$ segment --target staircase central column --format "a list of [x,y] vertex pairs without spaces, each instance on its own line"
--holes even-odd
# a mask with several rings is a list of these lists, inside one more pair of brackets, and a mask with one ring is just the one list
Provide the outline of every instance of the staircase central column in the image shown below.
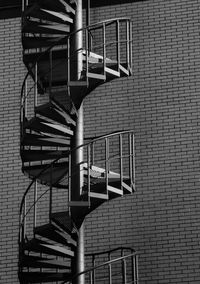
[[[82,169],[83,165],[82,166],[83,158],[83,148],[79,148],[76,152],[74,157],[75,168],[78,169],[77,173],[74,177],[74,185],[72,189],[73,191],[72,195],[74,195],[75,199],[78,200],[80,196],[82,190],[83,182],[83,173]],[[73,50],[76,52],[76,65],[70,67],[75,69],[75,80],[80,80],[81,74],[83,67],[82,57],[83,39],[83,34],[81,30],[75,34]],[[77,274],[85,270],[84,256],[84,224],[83,222],[79,232],[78,245],[77,250],[76,261],[76,265],[75,269]],[[83,105],[82,103],[78,111],[78,117],[76,126],[75,137],[75,142],[74,140],[75,147],[82,145],[84,140],[83,135],[84,130],[83,117]],[[75,32],[83,28],[82,19],[82,0],[77,0],[77,5],[75,19]],[[83,274],[76,280],[76,284],[85,284],[85,278]],[[81,210],[81,207],[75,207],[75,210]]]

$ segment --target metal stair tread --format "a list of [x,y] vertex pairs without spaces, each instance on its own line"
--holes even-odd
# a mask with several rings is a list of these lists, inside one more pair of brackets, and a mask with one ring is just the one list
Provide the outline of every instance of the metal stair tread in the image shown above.
[[64,125],[70,126],[70,125],[74,126],[76,125],[75,121],[70,118],[70,116],[68,119],[67,115],[64,115],[60,110],[53,108],[48,108],[50,109],[37,110],[35,111],[36,115],[39,115],[41,119],[45,120],[45,122],[56,123],[58,123]]
[[[44,9],[40,9],[43,11],[48,14],[52,15],[54,17],[58,20],[62,20],[64,22],[70,23],[71,24],[73,23],[73,19],[67,15],[62,12],[50,11],[52,10]],[[61,21],[57,21],[59,22]]]
[[108,194],[104,193],[100,193],[92,191],[91,190],[88,194],[89,197],[92,198],[96,198],[105,200],[109,200],[109,198]]
[[36,256],[30,255],[23,255],[21,259],[20,260],[20,266],[26,267],[31,268],[29,267],[36,268],[52,268],[67,269],[71,269],[71,267],[68,262],[55,259],[43,257]]
[[74,119],[75,117],[74,113],[73,115],[62,105],[54,98],[51,98],[51,101],[54,106],[54,108],[55,106],[58,112],[58,110],[63,113],[61,114],[64,115],[66,119],[69,123],[74,125],[75,127],[76,123]]
[[[26,251],[40,253],[40,252],[44,254],[51,255],[51,256],[54,255],[58,256],[67,257],[68,259],[68,254],[70,250],[65,247],[44,241],[39,239],[35,237],[35,238],[31,240],[26,242],[23,246],[23,250]],[[70,258],[71,260],[71,255]]]
[[43,24],[39,22],[36,21],[26,20],[26,22],[23,27],[22,30],[22,32],[27,33],[33,33],[40,34],[38,33],[45,34],[53,34],[60,35],[64,34],[65,35],[69,34],[70,30],[70,27],[62,24],[53,24],[47,23],[49,24]]
[[[26,64],[28,63],[32,63],[34,64],[37,58],[38,59],[39,57],[39,63],[38,61],[39,66],[42,62],[47,61],[49,61],[49,53],[44,53],[46,52],[40,50],[34,51],[36,50],[29,52],[23,54],[23,59]],[[65,37],[62,38],[64,39],[59,40],[59,44],[55,49],[51,51],[52,53],[53,59],[62,59],[64,55],[65,56],[67,51],[67,47],[64,45],[65,41]],[[22,39],[23,41],[23,37],[26,40],[30,40],[30,42],[38,41],[42,40],[41,41],[45,40],[43,41],[49,44],[46,45],[48,46],[55,43],[56,40],[57,42],[57,37],[31,37],[23,36]]]
[[122,187],[123,185],[124,190],[128,191],[128,193],[132,193],[132,191],[133,191],[131,186],[130,186],[124,182],[122,182]]
[[[57,228],[59,227],[53,226],[53,224],[46,224],[35,228],[34,231],[34,233],[43,237],[49,240],[54,241],[60,244],[62,244],[66,246],[68,245],[67,237],[66,233],[65,233]],[[69,250],[68,256],[71,257],[75,256],[74,255],[74,252]]]
[[62,139],[49,136],[49,134],[42,133],[41,135],[37,134],[27,133],[25,133],[22,138],[21,143],[22,146],[54,146],[70,147],[70,139],[67,137]]
[[63,125],[57,122],[48,122],[39,117],[35,117],[25,123],[24,124],[24,128],[27,129],[33,130],[40,133],[48,133],[48,135],[55,134],[55,135],[58,134],[58,135],[66,137],[71,136],[73,135],[73,131],[66,126],[68,125]]
[[75,14],[75,9],[64,1],[62,0],[53,0],[55,1],[49,0],[37,0],[37,1],[42,9],[43,8],[44,8],[59,12],[70,13]]
[[71,278],[71,273],[53,272],[20,272],[18,276],[22,278],[22,281],[27,281],[30,283],[46,282],[55,281],[63,281]]
[[65,150],[21,150],[21,157],[23,162],[40,161],[40,162],[46,160],[54,160],[58,158],[65,157],[65,159],[68,155],[69,151]]
[[67,173],[68,171],[68,162],[60,162],[53,165],[53,174],[52,176],[51,169],[51,164],[34,165],[30,166],[24,166],[22,167],[22,171],[27,173],[31,179],[37,177],[38,180],[43,184],[51,185],[57,187],[57,185],[63,178]]
[[67,14],[60,11],[60,12],[53,11],[48,9],[42,8],[37,4],[39,3],[35,3],[25,10],[22,16],[25,17],[31,17],[38,18],[42,20],[44,20],[61,23],[65,22],[73,23],[73,19]]
[[110,74],[111,75],[119,78],[120,76],[120,72],[108,67],[105,67],[105,72]]
[[74,224],[68,211],[65,211],[61,212],[56,212],[51,214],[51,220],[62,229],[70,235],[70,237],[67,237],[69,243],[70,243],[75,246],[76,246],[77,242],[76,244],[77,235],[78,231]]

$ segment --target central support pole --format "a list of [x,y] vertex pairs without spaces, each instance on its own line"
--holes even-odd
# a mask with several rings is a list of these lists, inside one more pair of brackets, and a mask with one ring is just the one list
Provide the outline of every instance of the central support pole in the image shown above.
[[[79,147],[75,153],[73,157],[76,171],[74,178],[73,185],[73,189],[72,187],[73,192],[72,194],[75,198],[75,200],[79,200],[80,196],[82,192],[83,182],[83,169],[82,171],[83,165],[83,148],[78,146],[82,145],[84,140],[83,135],[84,124],[83,123],[83,102],[78,110],[78,117],[76,127],[74,144],[75,147]],[[81,77],[81,73],[83,69],[82,55],[83,43],[83,34],[81,29],[83,28],[82,19],[82,0],[77,0],[77,6],[76,10],[74,31],[79,31],[75,33],[74,44],[73,50],[74,50],[76,54],[76,58],[74,66],[71,67],[75,69],[75,80],[79,81]],[[80,273],[80,272],[84,271],[85,267],[84,258],[84,224],[83,222],[79,230],[78,244],[77,248],[76,259],[76,267],[74,267],[76,273]],[[75,284],[85,284],[85,278],[83,274],[76,279]],[[82,209],[79,207],[75,207],[74,210],[80,211]]]

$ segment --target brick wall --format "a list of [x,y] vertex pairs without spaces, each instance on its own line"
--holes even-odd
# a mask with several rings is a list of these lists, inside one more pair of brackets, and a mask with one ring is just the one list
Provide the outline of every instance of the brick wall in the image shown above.
[[200,215],[199,202],[200,198],[199,187],[199,114],[200,102],[199,95],[200,87],[198,77],[200,65],[199,46],[199,1],[170,1],[150,0],[112,6],[102,7],[92,11],[92,21],[124,16],[131,17],[133,22],[133,77],[116,80],[99,87],[86,98],[84,106],[85,110],[85,122],[86,136],[99,135],[117,130],[134,129],[136,142],[136,187],[137,191],[134,195],[115,200],[105,204],[89,216],[86,223],[87,252],[99,251],[121,245],[131,245],[140,253],[139,274],[141,284],[172,283],[199,283],[200,279],[199,269],[200,261],[199,239],[200,233],[198,224]]
[[[115,247],[121,245],[133,246],[140,254],[139,272],[141,284],[200,283],[199,269],[200,263],[199,237],[200,233],[199,224],[200,211],[199,206],[200,195],[199,190],[199,106],[200,102],[199,95],[200,87],[198,78],[200,62],[199,49],[199,1],[176,0],[172,1],[148,0],[92,9],[92,22],[114,17],[127,16],[131,17],[133,22],[133,77],[120,79],[100,86],[87,97],[84,104],[85,112],[85,126],[86,136],[101,135],[115,130],[134,129],[136,141],[136,185],[137,191],[134,195],[117,199],[105,204],[90,215],[86,222],[86,252],[92,252]],[[19,117],[20,91],[25,71],[21,58],[20,19],[1,20],[0,31],[1,41],[0,80],[1,110],[0,114],[1,140],[1,183],[0,187],[1,207],[1,234],[0,251],[2,263],[0,270],[0,283],[17,284],[17,247],[19,206],[23,192],[29,181],[21,173],[21,163],[19,155]]]
[[21,172],[21,162],[19,154],[19,135],[20,91],[25,70],[21,60],[21,46],[20,23],[20,18],[4,20],[0,20],[0,36],[1,40],[0,53],[0,135],[0,159],[1,163],[0,178],[0,198],[1,202],[0,209],[0,256],[1,260],[0,273],[0,283],[8,283],[13,284],[18,283],[17,276],[18,246],[17,248],[18,239],[19,209],[21,198],[27,182],[27,180]]

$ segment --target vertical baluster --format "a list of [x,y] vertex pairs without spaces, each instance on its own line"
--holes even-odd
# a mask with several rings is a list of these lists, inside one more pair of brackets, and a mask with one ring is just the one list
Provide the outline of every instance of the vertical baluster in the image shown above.
[[133,185],[132,185],[134,192],[135,190],[135,143],[134,134],[132,134],[132,161],[133,175]]
[[106,76],[106,27],[104,22],[103,24],[103,64],[104,76]]
[[132,157],[133,153],[132,155],[132,134],[130,133],[128,134],[129,138],[129,169],[130,185],[132,189],[133,179],[133,170]]
[[25,196],[24,203],[24,209],[23,224],[23,242],[24,242],[26,235],[26,228],[27,224],[26,211],[26,198]]
[[69,88],[70,79],[71,75],[70,77],[70,37],[68,37],[67,42],[67,82]]
[[91,159],[90,148],[90,144],[88,144],[87,149],[87,163],[88,167],[87,174],[88,175],[87,179],[88,183],[88,194],[89,208],[90,206],[90,200],[91,202],[90,197],[90,174],[91,164],[90,166]]
[[130,46],[129,48],[130,44],[130,39],[129,24],[130,26],[128,19],[126,22],[126,57],[127,65],[127,69],[130,70]]
[[[126,273],[127,269],[126,264],[126,259],[124,259],[126,258],[122,259],[122,270],[123,284],[126,284],[127,282],[127,277]],[[121,254],[122,258],[124,255],[124,251],[122,248]]]
[[38,83],[38,66],[36,62],[35,67],[35,77],[34,92],[34,108],[37,107],[37,103],[38,91],[38,87],[37,89]]
[[130,55],[130,66],[131,68],[130,69],[132,75],[133,62],[132,64],[133,61],[132,60],[132,24],[130,20],[129,22],[129,41]]
[[89,26],[90,24],[90,0],[87,0],[87,20],[86,25]]
[[37,181],[35,181],[34,188],[34,223],[33,226],[34,224],[34,229],[35,229],[37,222]]
[[139,282],[139,278],[138,269],[138,255],[135,255],[135,261],[136,269],[135,267],[136,273],[136,284],[140,283]]
[[85,49],[86,55],[86,73],[87,87],[89,83],[88,73],[89,69],[89,58],[88,60],[89,54],[89,50],[88,41],[88,37],[89,29],[86,29],[85,32],[85,37],[86,51]]
[[50,190],[49,195],[50,193],[49,198],[49,220],[51,220],[52,208],[52,196],[53,182],[53,164],[51,164],[50,171]]
[[24,12],[25,8],[25,2],[26,1],[22,0],[22,12]]
[[[69,161],[68,176],[68,203],[72,202],[71,201],[71,152],[69,155]],[[70,206],[68,206],[69,213],[70,215]]]
[[[109,267],[109,284],[112,284],[112,265],[110,262]],[[108,257],[109,261],[111,261],[111,255],[109,252]]]
[[109,166],[109,140],[106,136],[105,141],[105,174],[106,194],[108,194],[108,182]]
[[131,269],[132,279],[132,283],[134,283],[134,284],[138,282],[136,282],[136,278],[135,263],[135,255],[132,255],[131,258]]
[[119,68],[120,64],[120,26],[119,21],[118,19],[116,23],[117,37],[117,67],[119,73],[120,71],[120,66]]
[[[92,280],[93,280],[92,284],[95,284],[96,280],[96,276],[95,269],[93,271]],[[96,262],[96,260],[94,254],[92,257],[92,265],[94,269]]]
[[90,271],[89,274],[89,283],[92,284],[93,284],[93,271]]
[[28,94],[27,93],[28,83],[26,78],[24,92],[25,92],[24,99],[24,117],[27,118],[27,106]]
[[52,48],[49,53],[49,60],[50,66],[49,81],[49,88],[50,98],[51,96],[52,91],[52,87],[53,73],[53,68],[52,53]]
[[120,154],[120,182],[121,190],[123,190],[123,184],[122,186],[123,182],[123,150],[122,146],[123,148],[122,144],[123,142],[122,138],[122,134],[120,134],[119,137]]
[[93,142],[91,144],[91,164],[94,165],[94,148],[95,146]]

